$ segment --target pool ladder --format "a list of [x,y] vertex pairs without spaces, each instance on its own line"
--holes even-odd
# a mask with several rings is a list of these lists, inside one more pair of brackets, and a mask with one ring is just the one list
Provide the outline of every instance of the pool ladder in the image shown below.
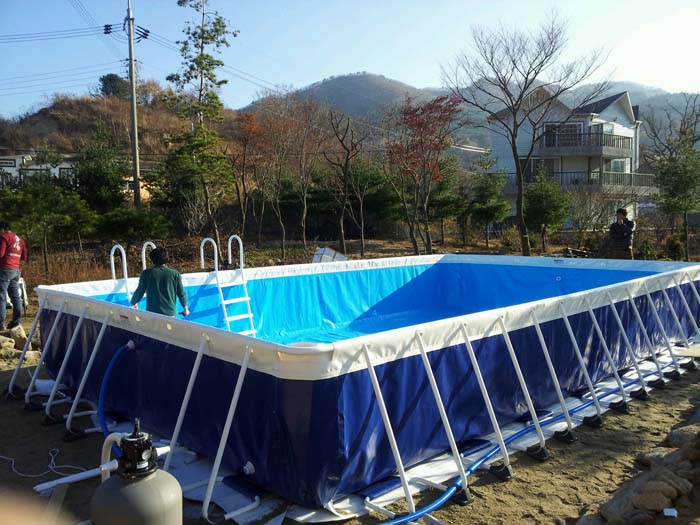
[[[226,328],[229,332],[233,332],[247,336],[255,336],[257,332],[254,326],[254,322],[247,285],[244,273],[244,254],[242,241],[239,236],[233,235],[228,238],[227,248],[228,262],[229,266],[233,266],[232,251],[232,244],[234,240],[238,243],[239,253],[239,269],[238,276],[229,282],[222,283],[219,274],[218,248],[214,239],[208,237],[202,240],[200,247],[200,260],[201,268],[205,269],[204,250],[206,245],[211,243],[214,253],[214,272],[216,284],[219,296],[219,300]],[[243,291],[243,296],[226,299],[222,289],[237,286],[242,287]],[[236,304],[245,304],[246,310],[244,313],[229,314],[229,306]],[[248,328],[242,331],[236,330],[232,330],[232,323],[248,322]]]

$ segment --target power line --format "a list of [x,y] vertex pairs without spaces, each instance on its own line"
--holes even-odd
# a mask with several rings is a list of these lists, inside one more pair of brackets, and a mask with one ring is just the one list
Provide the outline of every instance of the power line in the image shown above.
[[[0,92],[17,91],[20,95],[24,89],[30,89],[45,86],[49,87],[52,86],[59,86],[68,83],[73,83],[77,81],[97,81],[96,72],[80,75],[70,78],[56,81],[47,79],[41,79],[37,81],[22,83],[16,86],[4,86],[0,85]],[[111,69],[102,70],[106,73],[111,71]]]
[[30,42],[50,40],[64,39],[98,35],[102,34],[107,30],[111,30],[111,24],[98,27],[91,27],[83,29],[66,30],[49,32],[31,33],[8,35],[0,35],[0,43],[6,44]]
[[5,82],[0,80],[0,90],[13,89],[18,89],[22,87],[30,87],[34,84],[40,84],[45,83],[49,84],[70,81],[93,78],[96,79],[103,74],[114,72],[115,67],[111,66],[108,67],[104,66],[99,68],[93,68],[89,70],[78,71],[34,78],[27,78]]
[[[10,96],[14,96],[23,94],[36,93],[44,93],[47,91],[47,87],[42,89],[32,90],[26,91],[28,90],[24,90],[14,93],[0,93],[0,97]],[[60,86],[59,90],[63,90],[74,87],[85,87],[88,82],[82,82],[82,83],[70,85]]]
[[106,66],[124,63],[120,59],[119,61],[115,61],[76,67],[57,70],[41,73],[20,75],[9,77],[2,77],[1,83],[5,81],[19,79],[49,76],[47,77],[60,76],[60,74],[74,71],[87,70],[104,67]]
[[[80,0],[68,0],[71,5],[81,18],[85,21],[88,26],[95,25],[99,25],[82,3]],[[124,56],[111,39],[100,39],[104,44],[116,58],[120,59]]]

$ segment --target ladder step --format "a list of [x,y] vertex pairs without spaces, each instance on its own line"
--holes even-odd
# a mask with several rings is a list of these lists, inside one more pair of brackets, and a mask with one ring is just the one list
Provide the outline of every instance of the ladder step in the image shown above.
[[253,329],[249,329],[251,330],[240,331],[242,332],[237,332],[238,335],[242,335],[247,336],[255,335],[257,332],[257,330]]
[[223,303],[225,305],[235,304],[250,301],[250,298],[246,296],[247,297],[243,297],[237,298],[224,300]]
[[246,281],[242,280],[241,280],[236,281],[223,283],[219,283],[219,288],[225,288],[237,286],[242,286],[246,284]]
[[252,314],[248,313],[237,315],[231,316],[226,318],[228,322],[229,322],[252,318]]

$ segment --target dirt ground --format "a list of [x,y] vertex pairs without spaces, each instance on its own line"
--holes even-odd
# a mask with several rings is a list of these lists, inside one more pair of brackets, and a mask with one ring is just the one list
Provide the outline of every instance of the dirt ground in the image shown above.
[[[579,516],[595,506],[624,481],[636,473],[635,455],[659,444],[671,429],[700,408],[700,372],[694,372],[670,384],[666,390],[654,392],[650,400],[644,402],[634,401],[630,415],[607,413],[603,429],[578,428],[579,441],[571,445],[550,441],[551,459],[542,464],[520,454],[513,459],[514,479],[505,483],[497,481],[487,473],[478,474],[472,481],[473,503],[465,508],[450,503],[434,514],[448,525],[471,524],[574,524]],[[59,449],[56,464],[92,468],[99,463],[101,439],[95,434],[73,443],[63,443],[64,428],[60,425],[42,426],[43,412],[24,411],[22,401],[1,400],[0,405],[0,456],[15,459],[15,469],[26,474],[43,473],[48,467],[50,449]],[[56,478],[56,474],[50,473],[35,477],[21,477],[12,472],[10,460],[0,458],[0,495],[9,491],[30,495],[35,484]],[[96,479],[69,486],[62,506],[79,521],[87,518],[90,498],[97,484]],[[681,525],[700,525],[700,494],[693,494],[693,507],[679,509],[681,513],[678,519],[666,522]],[[0,365],[0,388],[6,388],[12,373],[12,363],[4,360]],[[352,525],[376,523],[376,516],[350,521]],[[416,504],[423,505],[435,497],[437,493],[426,493]],[[38,507],[48,505],[48,498],[33,496]],[[20,377],[20,384],[27,384],[28,372],[23,370]],[[195,519],[188,519],[186,524],[200,523]],[[400,503],[394,510],[402,510]]]

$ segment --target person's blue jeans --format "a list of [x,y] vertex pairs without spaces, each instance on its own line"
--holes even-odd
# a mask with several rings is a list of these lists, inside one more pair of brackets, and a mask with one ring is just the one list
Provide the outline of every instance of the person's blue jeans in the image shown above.
[[21,274],[19,270],[5,269],[0,271],[0,327],[5,328],[6,324],[6,296],[9,294],[13,309],[12,320],[11,325],[19,324],[22,313],[22,302],[20,294],[19,281]]

